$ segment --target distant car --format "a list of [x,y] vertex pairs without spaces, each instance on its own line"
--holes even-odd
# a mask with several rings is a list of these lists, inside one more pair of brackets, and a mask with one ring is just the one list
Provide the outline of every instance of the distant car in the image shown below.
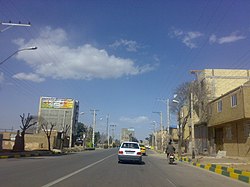
[[119,148],[118,155],[118,162],[135,162],[142,163],[142,154],[139,143],[135,142],[123,142]]
[[83,144],[83,140],[81,139],[77,139],[75,143],[75,145],[80,146],[84,145]]
[[145,145],[141,144],[140,143],[140,147],[142,155],[146,155],[146,149]]

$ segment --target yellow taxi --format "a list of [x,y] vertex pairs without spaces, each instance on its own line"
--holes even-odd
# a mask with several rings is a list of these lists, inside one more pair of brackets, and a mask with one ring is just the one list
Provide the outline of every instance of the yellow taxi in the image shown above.
[[146,149],[145,145],[141,144],[140,143],[140,148],[142,155],[146,155]]

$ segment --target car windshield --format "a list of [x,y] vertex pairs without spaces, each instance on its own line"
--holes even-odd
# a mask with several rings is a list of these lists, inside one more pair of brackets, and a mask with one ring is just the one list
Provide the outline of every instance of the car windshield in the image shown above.
[[134,143],[123,143],[121,147],[124,148],[128,148],[139,149],[139,148],[138,144]]

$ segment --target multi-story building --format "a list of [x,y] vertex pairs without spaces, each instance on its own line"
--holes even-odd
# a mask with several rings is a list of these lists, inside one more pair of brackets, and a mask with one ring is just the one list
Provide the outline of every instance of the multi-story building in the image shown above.
[[232,156],[250,156],[250,80],[248,82],[236,88],[217,98],[209,103],[209,113],[208,128],[210,129],[209,138],[211,144],[215,149],[217,151],[221,150],[226,151],[226,154]]
[[121,131],[121,137],[120,138],[121,142],[126,141],[132,141],[133,138],[135,138],[135,129],[133,128],[122,128]]
[[42,123],[55,124],[54,131],[57,131],[58,135],[57,134],[56,147],[58,147],[61,143],[62,138],[65,146],[71,147],[73,144],[75,140],[76,136],[77,125],[79,113],[79,102],[76,100],[71,99],[67,98],[45,97],[41,97],[40,100],[38,116],[38,132],[39,132],[43,131],[41,127]]
[[[195,70],[190,72],[197,74],[196,75],[200,97],[194,99],[198,100],[198,106],[199,104],[198,110],[195,111],[198,117],[198,121],[195,124],[195,147],[198,152],[203,152],[209,148],[212,142],[208,142],[208,135],[210,130],[207,125],[208,119],[207,111],[207,107],[208,103],[234,89],[242,85],[250,79],[250,70],[226,69],[206,69],[202,70]],[[212,150],[213,153],[216,150]]]

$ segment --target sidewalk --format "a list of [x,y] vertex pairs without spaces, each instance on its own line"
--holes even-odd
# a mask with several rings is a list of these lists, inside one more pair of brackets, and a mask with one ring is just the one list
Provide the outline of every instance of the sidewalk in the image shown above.
[[197,163],[206,164],[214,164],[221,165],[226,167],[230,167],[236,169],[250,172],[250,158],[244,157],[230,157],[228,156],[220,158],[216,157],[201,156],[197,156],[193,161]]
[[[233,157],[225,156],[221,157],[211,156],[203,156],[197,155],[193,160],[191,155],[184,155],[183,153],[182,157],[178,158],[177,154],[175,154],[176,158],[177,161],[192,165],[192,166],[197,167],[208,170],[208,171],[216,173],[222,175],[250,184],[250,158],[244,157]],[[152,151],[156,152],[154,153],[166,158],[166,154],[155,150]]]
[[45,150],[38,150],[28,151],[18,152],[14,152],[11,150],[4,150],[0,151],[0,159],[13,158],[27,157],[40,156],[52,156],[70,154],[76,152],[80,152],[90,150],[95,150],[93,149],[85,149],[81,146],[74,146],[76,147],[68,148],[64,148],[62,151],[58,149],[52,149],[51,151]]
[[244,157],[231,157],[227,156],[223,157],[201,156],[197,156],[193,159],[191,159],[191,156],[183,156],[177,160],[188,163],[193,165],[194,166],[202,168],[231,178],[245,182],[250,184],[250,158]]
[[16,152],[5,150],[6,151],[1,151],[0,154],[0,159],[13,158],[27,157],[40,156],[45,156],[56,155],[61,154],[60,152],[56,152],[45,150],[30,151]]

